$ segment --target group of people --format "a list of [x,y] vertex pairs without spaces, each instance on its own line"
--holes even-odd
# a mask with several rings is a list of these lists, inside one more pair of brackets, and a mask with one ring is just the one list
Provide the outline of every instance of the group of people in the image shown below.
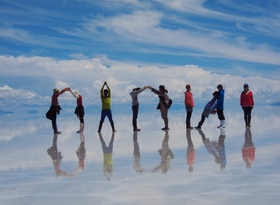
[[[206,117],[208,118],[210,114],[217,114],[221,124],[216,128],[225,128],[224,103],[224,97],[225,91],[220,83],[217,87],[217,91],[213,92],[213,97],[205,106],[201,115],[201,119],[196,127],[191,127],[191,118],[194,106],[194,100],[190,84],[186,84],[185,98],[184,102],[186,111],[186,129],[201,129]],[[132,121],[133,131],[140,131],[141,129],[137,126],[137,122],[139,107],[138,94],[148,88],[159,97],[159,102],[157,107],[160,111],[164,124],[163,130],[169,130],[168,111],[173,101],[168,97],[168,91],[164,85],[160,85],[158,90],[150,86],[145,86],[142,88],[138,87],[133,89],[130,94],[132,101]],[[77,100],[77,105],[75,112],[80,122],[80,128],[77,133],[84,132],[84,117],[85,113],[81,95],[77,91],[73,91],[69,86],[61,90],[54,88],[50,108],[46,114],[46,117],[52,121],[52,127],[55,134],[59,134],[61,133],[57,128],[56,118],[61,109],[58,102],[58,97],[66,91],[70,91]],[[102,106],[101,117],[98,128],[98,132],[101,133],[102,126],[106,117],[108,118],[113,132],[116,132],[111,110],[111,89],[105,81],[100,90],[100,97]],[[251,128],[251,114],[254,104],[253,94],[248,84],[244,84],[240,97],[240,106],[243,108],[245,124],[247,128]]]

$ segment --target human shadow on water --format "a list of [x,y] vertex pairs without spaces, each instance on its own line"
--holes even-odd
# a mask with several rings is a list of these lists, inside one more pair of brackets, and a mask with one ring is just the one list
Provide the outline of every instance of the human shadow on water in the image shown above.
[[201,129],[197,129],[202,138],[202,140],[204,144],[206,149],[210,154],[214,156],[215,160],[216,163],[220,165],[220,169],[221,171],[225,170],[226,165],[227,163],[226,158],[224,141],[226,136],[225,135],[225,131],[224,129],[220,129],[220,133],[218,141],[210,141],[210,139],[206,137],[204,133]]
[[140,162],[141,155],[140,154],[140,150],[138,142],[138,133],[139,132],[135,131],[133,133],[133,137],[134,151],[133,149],[134,160],[133,169],[137,172],[141,173],[147,170],[145,170],[145,169],[141,167]]
[[113,130],[112,133],[110,141],[108,147],[106,144],[102,136],[101,132],[99,132],[99,136],[102,147],[103,155],[104,158],[103,163],[103,173],[107,180],[108,181],[110,181],[111,178],[113,173],[113,156],[112,158],[113,149],[114,137],[115,133]]
[[71,178],[74,176],[71,174],[69,174],[65,171],[61,170],[60,165],[61,165],[61,161],[63,157],[61,154],[62,153],[58,151],[57,144],[57,134],[54,134],[52,146],[49,148],[47,150],[48,155],[50,156],[53,162],[53,166],[56,173],[56,177],[59,178],[63,176],[68,177],[66,178]]
[[174,155],[170,149],[168,144],[169,138],[169,131],[167,130],[165,130],[165,134],[164,138],[162,142],[162,146],[160,150],[158,150],[159,153],[161,157],[161,161],[159,165],[154,168],[151,172],[152,173],[154,173],[161,169],[163,174],[166,174],[168,171],[170,167],[171,160],[174,158]]
[[194,148],[194,147],[191,136],[191,131],[192,130],[188,129],[186,131],[187,144],[188,143],[186,155],[188,168],[189,173],[192,173],[193,171],[193,166],[195,161],[195,157],[196,151]]
[[255,159],[255,153],[256,149],[253,143],[252,139],[252,135],[251,130],[250,128],[246,128],[245,133],[245,140],[244,144],[242,148],[242,157],[244,161],[246,164],[246,168],[249,169],[250,169],[252,164]]
[[83,132],[78,133],[80,134],[80,144],[77,151],[76,150],[76,154],[78,158],[78,166],[75,170],[73,174],[75,174],[83,171],[84,169],[85,163],[84,165],[84,160],[86,156],[85,142],[85,138]]

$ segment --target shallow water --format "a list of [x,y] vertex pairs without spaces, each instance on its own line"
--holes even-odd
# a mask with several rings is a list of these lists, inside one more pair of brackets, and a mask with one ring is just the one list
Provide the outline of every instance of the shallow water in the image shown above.
[[[136,133],[132,131],[131,120],[131,113],[124,114],[112,111],[117,132],[113,136],[107,118],[104,123],[101,136],[96,132],[100,115],[99,111],[95,113],[86,112],[85,123],[85,130],[83,134],[77,134],[78,120],[70,111],[65,110],[58,118],[58,127],[62,131],[61,135],[54,136],[51,127],[51,122],[44,117],[45,108],[38,108],[38,112],[27,111],[0,116],[1,135],[0,151],[1,155],[0,180],[0,204],[134,204],[263,204],[278,204],[280,187],[280,155],[279,120],[280,108],[275,106],[260,106],[253,109],[252,126],[251,130],[245,128],[241,109],[224,110],[228,127],[222,130],[215,128],[218,124],[217,116],[211,116],[207,118],[200,132],[197,130],[185,131],[185,110],[170,110],[169,117],[171,129],[167,132],[159,130],[163,125],[159,112],[155,110],[139,112],[138,124],[142,131]],[[199,120],[201,109],[197,109],[193,114],[192,121],[194,127]],[[250,159],[246,166],[242,155],[246,152],[246,158]],[[100,136],[104,140],[103,149],[108,152],[104,155]]]

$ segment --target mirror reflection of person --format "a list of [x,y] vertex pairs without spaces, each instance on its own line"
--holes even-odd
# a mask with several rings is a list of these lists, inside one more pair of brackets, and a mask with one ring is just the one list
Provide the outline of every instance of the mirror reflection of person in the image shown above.
[[215,141],[210,141],[210,139],[206,137],[203,131],[201,130],[203,129],[198,129],[198,131],[200,135],[202,138],[202,140],[206,149],[210,154],[214,156],[215,160],[216,163],[220,162],[220,158],[219,153],[217,147],[217,142]]
[[215,161],[220,164],[220,169],[223,171],[225,168],[227,163],[226,158],[225,147],[224,142],[226,135],[225,136],[225,131],[224,129],[220,129],[220,135],[218,140],[217,149],[219,154],[219,158],[217,159],[220,161]]
[[162,146],[160,150],[158,150],[159,153],[161,157],[161,161],[160,164],[153,169],[152,173],[154,173],[161,169],[163,174],[166,174],[168,170],[170,167],[171,160],[174,158],[174,155],[170,149],[168,144],[169,138],[169,134],[167,130],[165,130],[165,136],[162,142]]
[[255,158],[255,153],[256,149],[253,143],[252,139],[252,135],[251,130],[250,128],[246,128],[245,133],[245,141],[242,150],[242,157],[243,159],[246,164],[246,168],[249,169],[250,169],[253,162]]
[[103,173],[107,180],[108,181],[110,181],[111,178],[113,173],[113,156],[112,158],[113,149],[114,137],[115,133],[113,130],[112,134],[111,139],[108,146],[106,144],[102,136],[101,132],[99,132],[99,136],[102,147],[103,155],[104,158],[103,163]]
[[133,137],[134,151],[133,149],[134,160],[133,169],[137,172],[141,173],[147,170],[145,170],[145,169],[141,167],[140,162],[141,155],[140,154],[140,150],[138,142],[138,138],[137,133],[139,132],[135,131],[133,133]]
[[83,132],[78,133],[80,134],[80,144],[77,151],[76,152],[77,156],[79,160],[78,162],[78,166],[74,172],[75,173],[82,172],[84,169],[84,160],[86,156],[85,142],[85,138]]
[[58,151],[57,144],[57,134],[55,134],[53,138],[53,143],[51,147],[47,149],[47,152],[48,154],[51,158],[53,162],[53,166],[56,173],[56,177],[59,178],[63,176],[70,178],[72,178],[72,175],[69,174],[65,171],[61,170],[60,165],[61,165],[61,161],[63,157],[61,154],[62,153]]
[[186,156],[187,160],[188,168],[189,173],[192,173],[193,171],[193,166],[195,161],[195,157],[196,151],[194,148],[194,147],[191,136],[191,130],[189,129],[187,129],[186,134],[187,141],[188,143]]

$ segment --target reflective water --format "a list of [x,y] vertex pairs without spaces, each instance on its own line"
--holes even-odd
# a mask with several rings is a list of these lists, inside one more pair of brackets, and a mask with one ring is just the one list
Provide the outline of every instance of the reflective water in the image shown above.
[[[247,130],[244,126],[242,110],[234,107],[224,111],[227,119],[227,127],[222,130],[215,128],[218,124],[217,116],[211,116],[206,119],[201,131],[196,130],[186,131],[185,126],[185,110],[170,110],[169,116],[171,129],[167,132],[159,130],[164,125],[157,110],[153,110],[146,112],[140,110],[138,123],[143,131],[135,133],[131,129],[131,113],[124,114],[112,111],[117,132],[113,134],[106,118],[101,134],[96,133],[100,115],[99,111],[86,113],[84,134],[77,134],[78,121],[72,111],[65,110],[58,118],[58,127],[62,131],[62,135],[53,135],[51,128],[51,122],[44,117],[46,108],[38,108],[36,112],[27,108],[23,111],[0,116],[1,136],[0,151],[1,155],[0,180],[0,204],[134,204],[279,204],[280,178],[280,132],[279,121],[280,108],[275,106],[260,106],[253,109],[252,128]],[[192,125],[196,125],[200,118],[201,109],[197,109],[193,114]]]

